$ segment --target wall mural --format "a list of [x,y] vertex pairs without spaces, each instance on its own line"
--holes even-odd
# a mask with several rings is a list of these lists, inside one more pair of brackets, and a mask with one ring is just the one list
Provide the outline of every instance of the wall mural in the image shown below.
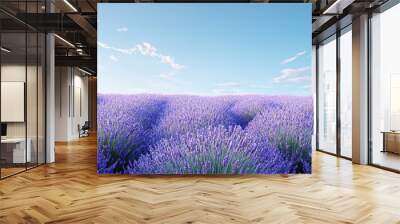
[[313,131],[313,103],[311,89],[311,4],[98,4],[98,27],[98,174],[272,174],[311,173],[311,142]]

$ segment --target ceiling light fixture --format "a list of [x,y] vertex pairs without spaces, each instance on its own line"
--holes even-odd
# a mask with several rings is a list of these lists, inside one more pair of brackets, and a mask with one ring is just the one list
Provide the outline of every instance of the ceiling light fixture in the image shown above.
[[7,53],[10,53],[12,51],[6,48],[2,47],[0,48],[2,52],[3,51]]
[[68,0],[64,0],[64,3],[68,5],[74,12],[78,12],[78,11]]
[[60,36],[56,34],[53,35],[65,43],[73,48],[75,48],[75,45],[74,45],[70,42]]
[[322,14],[326,15],[329,14],[342,14],[344,9],[353,3],[356,0],[337,0],[327,8]]
[[78,71],[79,70],[84,73],[90,76],[91,76],[93,75],[89,72],[85,70],[78,67]]
[[78,55],[83,55],[84,54],[83,49],[79,48],[77,48],[76,51]]

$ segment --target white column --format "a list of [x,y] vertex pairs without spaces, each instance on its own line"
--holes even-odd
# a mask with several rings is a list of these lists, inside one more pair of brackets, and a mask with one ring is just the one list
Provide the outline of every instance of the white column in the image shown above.
[[316,84],[317,86],[316,79],[316,72],[317,74],[316,67],[317,62],[316,55],[316,50],[317,50],[315,45],[313,45],[312,48],[312,91],[311,89],[313,96],[313,105],[314,119],[313,123],[314,129],[313,127],[312,144],[312,150],[316,150],[316,137],[317,135],[316,130],[316,126],[317,108],[317,104],[316,97],[317,92]]
[[354,163],[361,164],[368,164],[368,15],[365,14],[353,19],[352,30],[352,65],[352,93],[353,97],[352,102],[352,159]]
[[51,163],[55,161],[55,146],[54,142],[55,130],[55,43],[53,34],[47,34],[46,39],[47,50],[46,55],[46,59],[47,63],[46,72],[46,115],[47,115],[46,120],[46,163]]

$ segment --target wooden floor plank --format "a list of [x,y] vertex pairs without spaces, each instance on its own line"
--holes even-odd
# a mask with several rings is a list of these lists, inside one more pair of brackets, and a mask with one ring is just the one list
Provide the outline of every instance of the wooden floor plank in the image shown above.
[[42,166],[24,173],[0,181],[0,223],[400,223],[400,175],[368,166],[355,165],[348,161],[318,152],[313,153],[313,175],[273,175],[269,176],[257,175],[226,177],[211,177],[191,176],[185,177],[163,176],[150,177],[142,176],[99,176],[96,171],[96,138],[92,136],[75,142],[56,144],[56,163]]

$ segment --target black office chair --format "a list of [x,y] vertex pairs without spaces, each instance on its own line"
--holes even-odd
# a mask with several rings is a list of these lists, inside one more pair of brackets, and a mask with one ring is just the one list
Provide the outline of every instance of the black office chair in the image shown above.
[[79,134],[79,138],[84,137],[90,136],[89,135],[90,124],[89,121],[85,121],[84,125],[80,127],[80,125],[78,125]]

